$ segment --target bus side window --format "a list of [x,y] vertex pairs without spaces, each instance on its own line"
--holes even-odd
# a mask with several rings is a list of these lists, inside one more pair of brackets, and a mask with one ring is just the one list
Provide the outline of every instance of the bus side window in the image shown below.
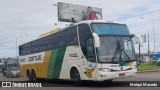
[[22,55],[22,50],[23,50],[22,46],[19,46],[19,55]]
[[91,37],[92,33],[91,35],[91,31],[90,28],[88,24],[82,24],[78,25],[79,36],[80,44],[82,51],[85,57],[87,58],[87,51],[86,53],[87,50],[86,41],[88,37]]
[[95,56],[95,52],[94,48],[93,39],[92,38],[88,38],[86,42],[87,50],[87,57],[88,61],[93,62],[95,62],[96,61]]
[[75,26],[67,29],[66,30],[66,44],[67,46],[78,45],[77,32],[77,27]]

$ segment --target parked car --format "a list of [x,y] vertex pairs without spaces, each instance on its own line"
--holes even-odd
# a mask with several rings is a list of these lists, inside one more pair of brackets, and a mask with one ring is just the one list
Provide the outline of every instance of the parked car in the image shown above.
[[20,71],[21,70],[17,67],[11,67],[7,69],[6,74],[7,78],[17,77],[21,76]]
[[151,61],[152,62],[160,62],[160,58],[157,58],[153,57]]
[[157,59],[156,62],[160,62],[160,59]]

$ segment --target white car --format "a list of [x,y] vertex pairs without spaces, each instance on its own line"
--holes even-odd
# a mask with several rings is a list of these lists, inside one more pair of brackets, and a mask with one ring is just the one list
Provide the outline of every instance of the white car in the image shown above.
[[17,67],[11,67],[13,68],[9,68],[6,72],[6,74],[7,78],[16,77],[17,77],[21,76],[20,71],[21,70]]

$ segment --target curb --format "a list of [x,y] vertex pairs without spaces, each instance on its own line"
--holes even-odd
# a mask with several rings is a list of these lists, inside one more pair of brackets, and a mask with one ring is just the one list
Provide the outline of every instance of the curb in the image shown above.
[[160,70],[160,69],[155,69],[157,70],[147,70],[141,71],[137,71],[137,73],[141,73],[150,72],[159,72]]

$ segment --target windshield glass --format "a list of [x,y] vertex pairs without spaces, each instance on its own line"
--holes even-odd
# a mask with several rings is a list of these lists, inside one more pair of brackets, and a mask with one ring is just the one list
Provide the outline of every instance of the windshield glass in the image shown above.
[[21,70],[17,67],[13,67],[15,68],[10,68],[11,71],[14,71]]
[[123,62],[135,60],[135,55],[133,45],[131,41],[130,39],[129,41],[129,37],[121,36],[100,36],[100,47],[96,50],[98,50],[98,61],[101,62]]
[[123,24],[109,23],[92,23],[91,25],[93,32],[97,33],[99,35],[100,41],[100,47],[97,49],[98,59],[99,62],[111,62],[109,63],[116,62],[124,62],[128,61],[135,60],[135,56],[134,47],[132,41],[130,39],[130,35],[127,25]]
[[114,35],[112,34],[121,35],[129,35],[130,34],[128,28],[125,24],[121,24],[109,23],[92,23],[91,26],[92,26],[92,30],[99,35],[111,34]]

